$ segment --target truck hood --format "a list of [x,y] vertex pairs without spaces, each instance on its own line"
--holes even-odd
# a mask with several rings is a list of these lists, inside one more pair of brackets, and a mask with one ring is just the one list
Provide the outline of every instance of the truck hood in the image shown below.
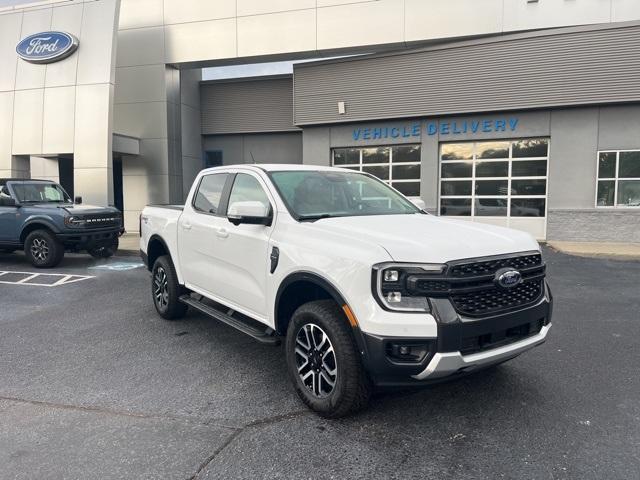
[[315,228],[354,237],[377,244],[386,250],[395,262],[442,263],[453,260],[526,251],[539,250],[539,245],[531,235],[521,231],[463,220],[447,219],[430,215],[417,214],[413,215],[388,215],[341,217],[321,219],[313,223]]

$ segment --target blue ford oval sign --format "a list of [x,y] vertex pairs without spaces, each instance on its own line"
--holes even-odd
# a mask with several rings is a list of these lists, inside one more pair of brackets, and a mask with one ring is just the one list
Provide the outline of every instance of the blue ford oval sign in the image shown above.
[[73,53],[78,47],[79,43],[76,37],[68,33],[56,31],[48,31],[30,35],[18,43],[16,50],[17,54],[25,61],[33,63],[42,64],[55,62],[64,59]]
[[510,268],[504,268],[497,271],[495,275],[495,282],[501,287],[507,289],[512,288],[516,286],[522,282],[522,277],[521,273],[517,270]]

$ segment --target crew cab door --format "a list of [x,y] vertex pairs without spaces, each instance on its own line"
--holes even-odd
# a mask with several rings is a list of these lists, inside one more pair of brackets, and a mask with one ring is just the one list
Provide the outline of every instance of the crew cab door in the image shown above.
[[211,273],[219,269],[218,238],[218,233],[221,228],[227,226],[228,222],[224,215],[226,211],[226,199],[232,176],[228,173],[215,173],[202,176],[192,199],[185,206],[178,223],[177,235],[180,266],[186,286],[209,295],[216,295],[215,283]]
[[274,207],[275,203],[262,179],[252,172],[236,173],[227,202],[227,211],[235,202],[261,202],[272,217],[270,226],[242,223],[235,225],[225,218],[225,225],[218,231],[216,252],[216,267],[213,272],[215,293],[229,305],[234,306],[259,319],[265,320],[269,317],[266,299],[269,258],[269,240],[275,224],[275,211]]

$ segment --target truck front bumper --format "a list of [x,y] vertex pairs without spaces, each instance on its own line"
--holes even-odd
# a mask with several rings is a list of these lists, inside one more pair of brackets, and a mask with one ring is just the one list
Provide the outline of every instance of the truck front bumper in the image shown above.
[[[438,338],[386,337],[362,333],[361,351],[364,363],[374,383],[379,386],[415,386],[432,383],[467,374],[508,360],[544,342],[551,327],[553,299],[546,284],[544,295],[537,303],[518,310],[478,319],[465,318],[457,314],[448,299],[431,299],[432,313],[438,324]],[[405,359],[402,354],[402,347],[409,352]]]
[[75,250],[86,250],[111,245],[123,234],[123,229],[119,226],[118,228],[104,229],[87,231],[83,230],[79,230],[62,234],[56,235],[64,245],[66,249]]

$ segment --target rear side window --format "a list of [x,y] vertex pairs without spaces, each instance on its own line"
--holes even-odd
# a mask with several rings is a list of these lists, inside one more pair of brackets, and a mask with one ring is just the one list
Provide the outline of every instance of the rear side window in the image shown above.
[[240,173],[235,178],[229,199],[229,206],[236,202],[256,201],[262,203],[267,209],[270,207],[270,203],[264,190],[256,178],[250,175]]
[[213,214],[218,214],[218,211],[224,188],[228,175],[225,173],[204,175],[198,187],[193,203],[194,209],[201,212]]

